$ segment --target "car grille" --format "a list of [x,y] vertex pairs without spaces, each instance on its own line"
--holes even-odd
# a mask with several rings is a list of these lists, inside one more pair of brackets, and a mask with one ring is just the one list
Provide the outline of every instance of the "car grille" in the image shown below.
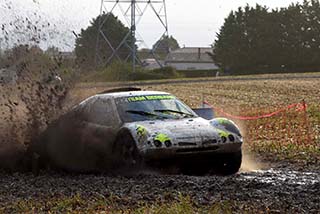
[[197,144],[193,142],[179,142],[178,145],[181,146],[196,146]]
[[215,139],[211,140],[203,141],[202,144],[205,145],[215,144],[218,142],[216,141],[218,140]]
[[182,153],[193,152],[197,152],[214,151],[218,149],[220,147],[216,146],[211,146],[213,147],[206,147],[190,148],[182,148],[175,151],[178,153]]

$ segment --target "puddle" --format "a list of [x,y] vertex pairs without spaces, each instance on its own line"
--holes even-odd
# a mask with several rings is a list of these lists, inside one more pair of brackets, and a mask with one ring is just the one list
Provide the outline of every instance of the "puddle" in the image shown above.
[[253,171],[249,173],[241,173],[240,180],[257,180],[262,183],[274,184],[275,185],[287,184],[292,185],[312,185],[320,182],[320,174],[315,172],[302,172],[291,170],[280,170],[270,169],[268,170],[259,170]]

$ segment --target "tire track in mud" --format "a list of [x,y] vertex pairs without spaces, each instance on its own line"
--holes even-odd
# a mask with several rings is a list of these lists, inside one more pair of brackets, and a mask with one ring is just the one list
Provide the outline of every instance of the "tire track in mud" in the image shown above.
[[169,203],[173,201],[178,200],[180,195],[189,195],[196,204],[206,206],[223,201],[231,201],[235,204],[236,213],[238,213],[242,206],[236,206],[240,204],[244,206],[254,207],[258,210],[273,210],[282,213],[319,213],[320,209],[320,179],[319,172],[300,172],[291,170],[271,169],[237,174],[229,177],[209,176],[200,177],[179,175],[162,175],[154,173],[144,173],[129,177],[122,176],[112,177],[102,175],[80,175],[54,174],[46,173],[36,177],[29,174],[16,174],[9,176],[4,174],[0,176],[0,184],[2,187],[0,191],[0,206],[7,207],[12,202],[27,198],[40,201],[43,199],[53,197],[68,197],[78,194],[89,201],[99,196],[106,198],[112,196],[117,199],[114,203],[120,207],[137,207],[141,202],[152,204],[156,202]]

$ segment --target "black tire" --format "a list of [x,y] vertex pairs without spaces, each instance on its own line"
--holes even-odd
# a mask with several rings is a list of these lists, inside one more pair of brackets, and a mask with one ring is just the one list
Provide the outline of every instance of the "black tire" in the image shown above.
[[230,175],[236,174],[239,170],[241,166],[242,160],[242,153],[240,150],[239,152],[228,154],[222,155],[218,163],[217,169],[217,173],[225,176]]
[[114,166],[116,170],[121,169],[121,170],[126,169],[130,169],[130,171],[140,169],[143,163],[142,158],[139,152],[135,142],[132,136],[128,130],[124,129],[120,130],[113,145],[112,152],[113,152],[114,160]]

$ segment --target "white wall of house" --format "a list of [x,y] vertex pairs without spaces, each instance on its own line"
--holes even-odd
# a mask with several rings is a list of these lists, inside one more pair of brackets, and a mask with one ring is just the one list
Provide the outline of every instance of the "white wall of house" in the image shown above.
[[142,61],[142,64],[145,69],[149,70],[158,69],[162,67],[158,64],[160,63],[162,65],[165,63],[161,60],[157,62],[155,59],[146,59]]
[[175,70],[214,70],[218,69],[218,65],[217,67],[214,63],[197,63],[179,62],[167,62],[166,65],[172,67],[177,69]]

